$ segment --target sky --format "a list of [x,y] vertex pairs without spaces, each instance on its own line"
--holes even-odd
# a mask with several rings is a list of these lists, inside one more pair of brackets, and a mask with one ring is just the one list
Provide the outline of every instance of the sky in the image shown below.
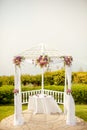
[[[0,75],[13,75],[14,73],[13,57],[24,51],[29,49],[33,46],[38,46],[38,44],[42,43],[46,44],[49,48],[57,49],[59,52],[59,54],[72,55],[73,58],[72,71],[77,71],[80,69],[87,71],[87,0],[0,0]],[[23,73],[36,74],[38,71],[38,69],[29,64],[22,66],[22,71]]]

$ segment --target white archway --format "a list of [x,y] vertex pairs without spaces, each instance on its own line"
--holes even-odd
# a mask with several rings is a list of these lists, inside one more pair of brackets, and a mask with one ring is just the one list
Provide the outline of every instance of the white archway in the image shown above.
[[[21,81],[20,77],[21,75],[20,71],[21,63],[28,60],[29,59],[34,64],[39,64],[42,68],[42,94],[43,92],[44,86],[44,82],[43,67],[44,67],[48,66],[50,62],[54,59],[55,61],[55,59],[59,62],[63,62],[65,66],[65,84],[64,93],[65,91],[64,98],[64,113],[67,114],[66,119],[66,123],[70,125],[75,125],[75,107],[74,100],[71,94],[71,67],[73,58],[70,56],[60,56],[58,55],[58,51],[52,50],[46,50],[46,49],[43,45],[42,43],[42,45],[38,47],[40,48],[31,48],[31,49],[26,51],[22,53],[17,56],[14,57],[13,61],[15,65],[15,81],[14,98],[14,103],[15,107],[14,116],[14,125],[21,125],[25,122],[24,121],[22,114],[22,110],[21,97]],[[41,56],[44,60],[42,61]],[[43,57],[48,56],[45,58]],[[41,60],[37,60],[40,59],[41,59]],[[72,108],[72,113],[71,111]]]

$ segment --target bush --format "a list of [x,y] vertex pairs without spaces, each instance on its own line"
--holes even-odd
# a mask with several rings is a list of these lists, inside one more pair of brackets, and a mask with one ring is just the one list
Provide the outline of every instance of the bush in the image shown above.
[[21,78],[22,85],[27,85],[31,82],[30,75],[22,75]]
[[45,75],[45,81],[44,79],[45,85],[64,85],[65,79],[65,73],[64,75],[65,71],[63,70],[57,70],[59,71],[50,72],[46,72]]
[[[14,102],[14,96],[13,89],[14,91],[14,86],[13,86],[3,85],[5,86],[0,87],[0,104],[9,104]],[[30,85],[26,86],[22,86],[21,90],[22,88],[22,91],[27,91],[36,89],[40,89],[40,87],[28,86]]]
[[2,81],[0,81],[0,88],[2,85]]
[[34,75],[30,76],[31,75],[22,75],[21,78],[22,84],[25,85],[33,84],[33,85],[37,86],[41,85],[41,75],[32,76]]
[[[47,85],[64,85],[65,81],[65,71],[63,70],[57,70],[59,71],[49,72],[45,72],[44,75],[44,84]],[[35,86],[40,86],[41,84],[41,74],[39,75],[32,76],[34,75],[28,75],[26,74],[21,76],[21,81],[22,85],[26,85],[33,84]],[[78,84],[79,83],[87,84],[87,72],[73,72],[72,75],[72,83]],[[0,76],[0,86],[5,85],[14,85],[14,76]]]
[[3,85],[14,85],[14,76],[0,76],[1,87]]
[[72,79],[73,83],[80,83],[87,84],[87,72],[74,72],[72,73],[72,77],[73,81]]
[[[72,87],[72,95],[74,99],[76,104],[87,104],[87,85],[85,84],[73,84]],[[14,99],[14,96],[13,91],[14,87],[12,86],[5,85],[5,86],[0,87],[0,104],[4,104],[13,103]],[[45,86],[44,88],[49,90],[60,91],[64,91],[64,86],[59,86],[51,85],[47,85],[49,86]],[[25,86],[22,86],[22,91],[25,91],[41,89],[41,86],[36,86],[38,87],[34,86],[30,86],[29,85]]]
[[87,85],[85,84],[74,84],[72,87],[72,94],[74,98],[75,102],[75,103],[80,104],[87,104]]
[[13,103],[14,94],[13,93],[13,86],[10,86],[6,85],[1,87],[0,88],[0,104],[4,104]]
[[44,75],[44,84],[47,85],[53,85],[54,84],[53,77],[53,72],[46,72]]

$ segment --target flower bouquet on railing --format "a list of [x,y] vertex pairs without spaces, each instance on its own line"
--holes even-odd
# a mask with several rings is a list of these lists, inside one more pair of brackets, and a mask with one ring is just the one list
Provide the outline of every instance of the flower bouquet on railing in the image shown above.
[[70,95],[72,91],[70,90],[72,89],[67,89],[66,92],[69,96]]
[[36,59],[36,65],[38,65],[42,68],[43,67],[47,67],[48,63],[49,65],[50,59],[47,55],[40,55],[40,57]]
[[16,96],[19,92],[19,89],[14,89],[13,92]]

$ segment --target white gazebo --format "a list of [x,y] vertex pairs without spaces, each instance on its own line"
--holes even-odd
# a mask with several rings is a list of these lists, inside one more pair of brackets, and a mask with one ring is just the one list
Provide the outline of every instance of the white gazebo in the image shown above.
[[65,78],[64,95],[64,112],[66,115],[66,124],[71,125],[75,125],[76,121],[75,120],[75,107],[74,100],[71,94],[71,68],[73,59],[72,56],[59,56],[58,51],[59,50],[46,49],[45,45],[43,44],[41,44],[37,46],[25,51],[22,53],[14,57],[13,62],[14,62],[15,72],[15,80],[14,97],[14,107],[15,105],[14,114],[14,125],[21,125],[25,122],[24,121],[22,114],[22,110],[21,95],[21,73],[20,69],[22,65],[22,62],[26,62],[30,61],[31,63],[35,65],[39,65],[41,67],[42,73],[42,82],[41,93],[44,93],[44,68],[49,66],[49,64],[55,60],[60,63],[61,62],[63,62],[65,67]]

